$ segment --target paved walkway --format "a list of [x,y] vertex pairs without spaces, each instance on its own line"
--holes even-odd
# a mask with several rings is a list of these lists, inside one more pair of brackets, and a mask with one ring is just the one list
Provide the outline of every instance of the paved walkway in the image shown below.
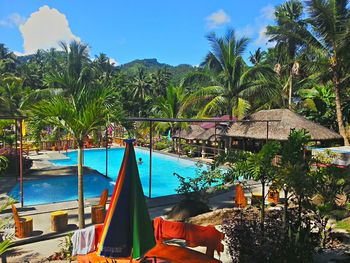
[[[59,246],[68,232],[74,231],[77,227],[78,222],[77,207],[77,201],[69,201],[60,203],[30,206],[18,209],[20,216],[31,216],[33,219],[34,232],[32,237],[25,239],[15,239],[16,246],[7,255],[6,262],[46,262],[47,257],[60,250]],[[48,177],[67,175],[76,173],[76,167],[54,167],[47,159],[62,159],[66,158],[64,154],[56,152],[43,152],[42,154],[29,156],[34,160],[31,172],[24,176],[25,180],[30,180]],[[152,218],[163,215],[169,211],[173,205],[180,201],[181,197],[177,195],[173,195],[147,200],[150,214]],[[67,232],[58,234],[51,232],[50,227],[50,213],[59,210],[67,210],[69,215],[68,225],[69,227]],[[233,207],[234,190],[231,190],[214,195],[209,200],[209,204],[212,209],[225,208]],[[98,198],[85,200],[85,208],[86,226],[91,225],[91,214],[90,216],[91,205],[98,203]],[[4,179],[0,179],[0,193],[13,186],[17,181]],[[221,258],[222,262],[230,262],[228,254],[224,252]],[[253,182],[249,182],[255,191],[259,191],[260,185]],[[12,216],[11,211],[7,210],[6,212],[0,215],[1,217]],[[7,230],[11,233],[14,233],[14,228]],[[197,248],[200,250],[204,252],[204,248]],[[88,172],[92,170],[85,167]]]
[[[31,208],[19,209],[19,214],[33,217],[34,231],[34,236],[27,239],[16,239],[17,245],[11,252],[7,254],[7,262],[46,262],[48,257],[49,256],[60,250],[59,245],[63,241],[64,237],[67,233],[56,235],[50,231],[50,212],[62,209],[67,210],[69,215],[69,232],[77,228],[78,219],[77,212],[77,202],[74,201],[62,203],[36,206]],[[163,215],[171,209],[174,203],[178,202],[180,200],[180,196],[170,196],[163,198],[156,198],[148,201],[149,211],[152,218]],[[229,190],[229,191],[216,195],[209,199],[209,203],[213,209],[228,207],[233,207],[233,202],[234,190]],[[99,201],[96,199],[90,199],[85,202],[86,224],[91,225],[90,212],[91,205]],[[224,252],[220,259],[224,262],[230,262],[229,257]],[[199,251],[205,252],[204,248],[198,247]],[[10,210],[8,213],[1,215],[3,216],[10,215]],[[13,233],[14,229],[8,230]],[[39,241],[37,240],[48,239],[43,241]]]

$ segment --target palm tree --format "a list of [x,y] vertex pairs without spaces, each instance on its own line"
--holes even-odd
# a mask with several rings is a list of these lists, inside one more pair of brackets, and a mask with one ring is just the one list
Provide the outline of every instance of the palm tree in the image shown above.
[[[156,101],[153,109],[155,117],[165,118],[170,119],[183,117],[182,106],[187,94],[185,92],[184,87],[175,87],[171,86],[166,89],[166,97],[159,97]],[[162,130],[170,129],[171,135],[172,137],[178,124],[174,122],[163,122],[161,123],[157,123],[157,127]],[[174,145],[174,141],[173,143],[172,148],[173,152],[175,150]]]
[[64,51],[66,61],[65,62],[65,67],[61,71],[55,72],[50,72],[45,76],[44,81],[45,84],[50,87],[50,89],[54,94],[61,93],[65,95],[72,94],[80,90],[82,86],[85,86],[89,83],[93,81],[92,76],[91,69],[89,66],[90,61],[88,57],[88,45],[75,41],[73,41],[68,44],[62,42],[61,46]]
[[215,114],[227,114],[231,117],[236,116],[243,117],[246,111],[249,109],[250,105],[247,100],[267,88],[259,85],[258,81],[261,76],[266,73],[273,74],[273,72],[269,66],[262,65],[258,65],[254,67],[248,67],[242,57],[248,44],[248,38],[236,38],[234,30],[227,30],[225,37],[219,37],[214,33],[208,34],[208,39],[212,47],[205,60],[202,64],[205,69],[190,74],[185,82],[188,85],[195,81],[208,84],[193,93],[187,100],[184,107],[192,106],[202,102],[206,103],[198,115]]
[[276,42],[277,58],[275,62],[275,72],[283,79],[284,74],[288,76],[286,84],[282,86],[288,87],[288,104],[290,109],[292,106],[293,84],[293,80],[299,73],[299,67],[298,57],[305,47],[305,42],[298,33],[306,30],[307,23],[303,18],[303,4],[298,0],[290,0],[276,7],[275,11],[276,25],[267,27],[267,33],[270,37],[269,41]]
[[23,80],[20,78],[12,76],[3,77],[0,81],[0,113],[2,114],[13,115],[18,116],[22,114],[25,107],[28,104],[30,96],[30,89],[23,86]]
[[53,98],[43,100],[33,107],[33,112],[37,118],[44,120],[48,124],[68,130],[77,142],[78,150],[78,204],[79,228],[84,228],[84,206],[83,183],[83,154],[84,140],[89,133],[100,128],[102,126],[106,126],[107,120],[115,118],[119,113],[115,98],[115,90],[108,87],[84,86],[79,90],[68,96],[64,97],[61,95],[54,96]]
[[342,98],[344,89],[348,87],[350,83],[349,58],[350,24],[350,12],[348,6],[350,1],[346,0],[311,0],[307,2],[310,25],[312,26],[312,30],[306,39],[305,39],[307,44],[315,50],[317,54],[322,54],[324,59],[317,61],[319,65],[319,69],[318,71],[320,78],[326,81],[330,80],[333,84],[335,92],[335,97],[336,113],[339,132],[344,139],[344,144],[349,146],[349,141],[346,135],[343,112],[342,111]]
[[13,52],[10,52],[9,50],[4,44],[0,43],[0,74],[4,73],[13,72],[15,71],[16,63],[16,57]]
[[166,67],[163,69],[159,69],[155,72],[150,74],[150,80],[152,88],[152,91],[153,95],[158,96],[166,96],[166,88],[168,85],[170,80],[170,76],[171,74]]
[[135,99],[139,104],[139,110],[138,114],[140,118],[145,110],[146,102],[150,99],[149,95],[151,94],[151,86],[150,81],[147,74],[146,73],[145,69],[143,67],[139,67],[136,75],[131,79],[130,84],[131,88],[132,88],[131,92],[133,99]]
[[253,53],[250,52],[250,56],[249,58],[250,62],[254,65],[257,65],[261,63],[265,62],[266,56],[266,51],[261,51],[261,48],[259,48]]
[[110,81],[113,75],[116,71],[116,69],[113,63],[111,63],[110,59],[106,54],[102,53],[101,53],[97,56],[95,56],[95,60],[92,62],[93,68],[94,71],[97,78],[101,80],[99,81]]

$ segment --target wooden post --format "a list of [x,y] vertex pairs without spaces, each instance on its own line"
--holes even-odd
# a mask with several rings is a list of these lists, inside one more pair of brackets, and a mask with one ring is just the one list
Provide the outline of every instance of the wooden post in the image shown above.
[[[23,146],[22,141],[23,137],[22,128],[22,119],[20,119],[20,129],[19,127],[20,133],[20,142],[19,163],[20,182],[20,186],[21,206],[22,208],[24,205],[24,200],[23,183],[23,167],[22,152],[22,148]],[[16,150],[17,152],[17,149]]]
[[150,151],[149,153],[150,157],[150,161],[149,165],[150,163],[149,172],[149,198],[151,199],[152,182],[152,156],[153,140],[153,123],[154,122],[150,121]]

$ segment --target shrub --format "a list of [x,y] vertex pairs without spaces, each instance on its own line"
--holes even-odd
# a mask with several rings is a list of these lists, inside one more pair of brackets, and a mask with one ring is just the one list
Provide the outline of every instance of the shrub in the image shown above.
[[[17,158],[15,149],[11,148],[3,148],[1,149],[0,150],[0,155],[5,157],[7,160],[7,168],[3,171],[6,173],[11,174],[15,174],[17,170],[16,165],[18,162],[16,161],[18,157]],[[23,156],[22,158],[23,164],[23,170],[25,171],[31,168],[32,164],[32,160],[27,158]]]
[[158,142],[156,142],[154,146],[155,149],[158,150],[162,150],[168,148],[168,144],[166,142],[160,141]]
[[316,221],[311,227],[309,216],[304,215],[301,224],[297,224],[297,213],[291,209],[289,212],[289,227],[285,228],[283,222],[283,213],[280,211],[269,211],[266,215],[263,228],[261,226],[259,216],[259,211],[249,209],[237,211],[223,220],[223,229],[227,239],[229,251],[233,263],[249,263],[272,263],[283,262],[287,263],[291,262],[313,262],[312,257],[316,247],[321,243],[321,235]]

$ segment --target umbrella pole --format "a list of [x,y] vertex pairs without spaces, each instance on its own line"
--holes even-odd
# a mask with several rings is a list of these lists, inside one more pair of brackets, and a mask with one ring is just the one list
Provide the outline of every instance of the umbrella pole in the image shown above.
[[128,262],[132,263],[133,261],[133,246],[131,249],[130,257],[130,261]]

